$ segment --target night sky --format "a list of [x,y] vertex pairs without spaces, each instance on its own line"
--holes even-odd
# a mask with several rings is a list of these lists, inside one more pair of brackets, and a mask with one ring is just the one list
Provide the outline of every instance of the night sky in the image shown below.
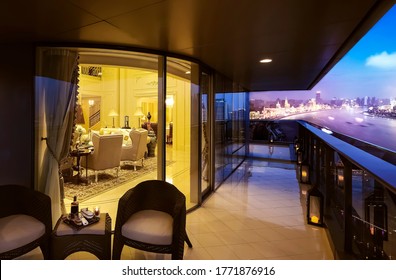
[[396,98],[396,6],[394,6],[346,55],[311,91],[290,91],[251,93],[251,99],[275,100],[276,98],[285,99],[307,99],[315,97],[315,92],[320,91],[322,99],[329,100],[333,98],[346,98],[351,99],[364,96],[382,98]]

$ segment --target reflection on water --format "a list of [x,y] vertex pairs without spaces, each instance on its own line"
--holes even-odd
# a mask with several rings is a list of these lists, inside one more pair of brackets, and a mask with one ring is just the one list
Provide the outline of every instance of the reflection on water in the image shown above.
[[391,119],[378,117],[374,117],[363,114],[363,109],[333,109],[331,110],[319,111],[289,116],[282,119],[283,120],[304,120],[327,128],[335,132],[341,133],[367,142],[396,152],[396,141],[392,140],[396,138],[396,119]]

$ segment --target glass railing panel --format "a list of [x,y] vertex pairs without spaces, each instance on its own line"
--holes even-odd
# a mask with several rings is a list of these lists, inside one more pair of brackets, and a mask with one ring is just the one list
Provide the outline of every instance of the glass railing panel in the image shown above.
[[293,144],[298,135],[298,124],[294,121],[282,121],[260,120],[251,120],[249,122],[249,156],[263,159],[293,161],[296,159],[296,152]]
[[324,196],[325,203],[324,208],[325,223],[331,237],[337,256],[341,258],[370,259],[395,259],[396,209],[396,191],[395,187],[396,177],[396,170],[395,166],[387,162],[338,139],[323,133],[319,130],[303,123],[304,128],[300,134],[304,136],[304,148],[308,150],[309,163],[312,171],[311,179],[317,177],[321,191]]
[[395,220],[396,210],[395,206],[396,198],[395,194],[378,182],[367,172],[355,173],[352,188],[352,201],[353,211],[352,216],[353,252],[358,258],[365,259],[395,259]]

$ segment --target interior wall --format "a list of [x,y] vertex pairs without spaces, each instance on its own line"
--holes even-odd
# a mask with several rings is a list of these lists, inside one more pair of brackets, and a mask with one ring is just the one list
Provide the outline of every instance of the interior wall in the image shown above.
[[[100,127],[112,127],[113,121],[112,117],[108,116],[111,110],[116,110],[114,111],[119,112],[120,104],[120,82],[119,84],[120,76],[120,72],[118,68],[114,67],[103,67],[102,69],[103,73],[101,78],[86,76],[88,75],[80,75],[79,82],[79,88],[80,98],[92,96],[100,97],[101,101],[101,120]],[[83,108],[85,109],[84,114],[86,125],[83,127],[88,128],[87,122],[89,121],[87,108]],[[120,116],[114,118],[115,127],[120,127]]]
[[34,76],[35,50],[34,45],[24,42],[25,43],[5,44],[0,45],[0,124],[2,131],[0,139],[0,185],[9,184],[17,184],[33,188],[33,152],[34,148],[33,133]]
[[[91,96],[101,96],[101,127],[112,127],[112,118],[107,116],[110,110],[114,109],[120,114],[115,119],[115,127],[122,127],[125,114],[129,116],[131,127],[138,127],[138,117],[134,117],[137,107],[141,107],[145,117],[149,111],[152,117],[150,122],[158,122],[158,74],[154,72],[130,68],[122,68],[106,66],[102,68],[103,73],[100,79],[83,75],[80,76],[80,95],[84,97]],[[172,110],[174,130],[173,144],[176,149],[181,150],[188,149],[190,145],[190,119],[185,117],[190,115],[191,108],[190,99],[190,83],[184,80],[168,75],[167,92],[172,95],[175,103]],[[142,118],[141,123],[145,122]]]
[[148,71],[140,69],[127,69],[125,93],[126,97],[125,99],[127,103],[123,105],[126,107],[126,113],[130,115],[132,120],[133,127],[139,127],[139,117],[134,115],[136,112],[139,106],[144,116],[140,117],[140,124],[141,124],[147,121],[146,117],[149,111],[151,115],[151,122],[158,123],[158,75],[157,71]]

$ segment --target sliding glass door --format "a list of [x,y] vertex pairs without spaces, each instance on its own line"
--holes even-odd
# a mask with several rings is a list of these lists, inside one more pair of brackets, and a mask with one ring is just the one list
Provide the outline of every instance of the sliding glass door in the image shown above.
[[[57,199],[65,202],[66,213],[75,195],[82,207],[100,206],[102,211],[110,213],[112,217],[116,216],[118,199],[129,189],[142,181],[152,179],[163,179],[172,183],[186,195],[187,210],[201,203],[201,184],[205,190],[209,186],[207,154],[210,134],[206,130],[208,118],[204,112],[208,106],[208,84],[205,84],[205,90],[200,93],[200,73],[198,64],[188,61],[164,56],[141,53],[100,49],[70,48],[65,50],[73,52],[76,58],[77,90],[68,112],[72,120],[70,124],[71,136],[65,145],[68,151],[60,161],[59,169],[62,182]],[[131,148],[137,145],[132,136],[131,131],[147,131],[147,135],[143,141],[144,157],[140,159],[121,157],[120,169],[111,168],[95,171],[87,164],[94,153],[99,154],[101,147],[96,146],[94,138],[122,134],[122,156],[125,148]],[[39,90],[36,94],[38,113],[36,117],[37,129],[37,139],[46,137],[45,109],[43,96]],[[36,175],[46,173],[43,157],[47,148],[43,142],[37,140]],[[77,150],[91,150],[82,156]],[[61,61],[56,61],[58,68],[64,67]],[[52,48],[40,48],[40,52]],[[47,67],[40,64],[39,68]]]
[[166,175],[166,180],[173,183],[177,187],[186,195],[187,209],[199,203],[199,184],[198,179],[199,174],[198,165],[200,158],[198,151],[199,119],[198,111],[199,105],[198,99],[199,95],[198,76],[199,74],[197,65],[188,61],[167,57],[166,94],[165,102],[166,106]]

